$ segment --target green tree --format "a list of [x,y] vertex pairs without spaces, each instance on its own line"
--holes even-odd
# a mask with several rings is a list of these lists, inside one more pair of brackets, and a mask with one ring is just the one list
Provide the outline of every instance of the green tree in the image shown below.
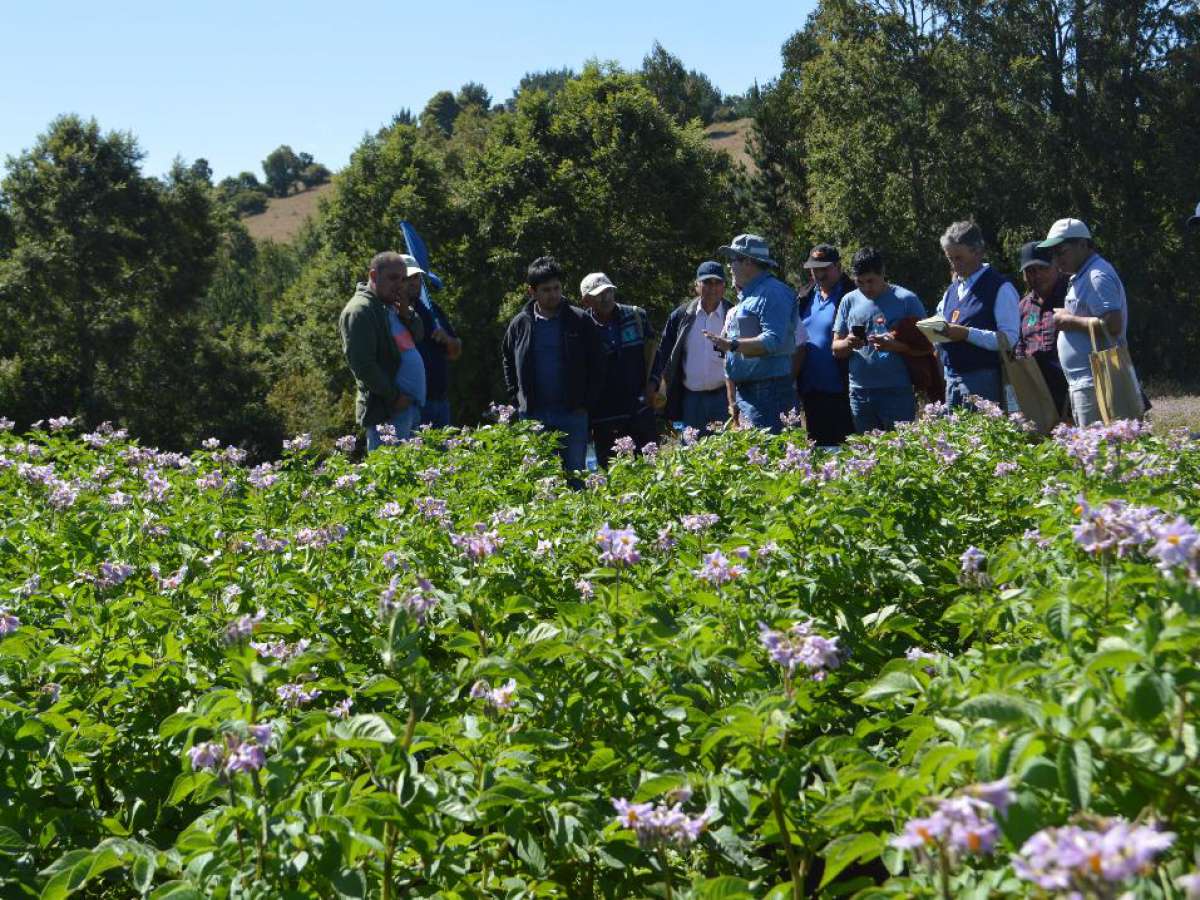
[[218,421],[227,435],[266,445],[271,420],[249,409],[265,393],[256,368],[216,338],[197,304],[209,286],[220,240],[220,217],[206,172],[178,161],[164,181],[147,177],[140,172],[141,151],[128,133],[102,132],[97,123],[68,115],[55,120],[30,150],[10,159],[1,187],[12,222],[12,252],[0,260],[0,407],[22,422],[57,414],[79,415],[88,426],[105,419],[123,422],[144,440],[168,447],[192,446]]
[[453,132],[454,124],[460,111],[459,105],[453,94],[448,91],[439,91],[428,102],[420,117],[422,127],[427,130],[435,129],[443,135],[448,136]]
[[298,179],[301,166],[300,158],[289,145],[284,144],[277,148],[268,155],[262,164],[267,186],[272,196],[283,197],[287,196],[294,184]]
[[515,110],[518,97],[523,93],[536,90],[540,90],[552,96],[559,92],[567,82],[577,76],[573,69],[565,67],[561,69],[526,73],[521,79],[511,98],[505,102],[505,108],[510,112]]
[[468,82],[461,87],[454,100],[461,111],[471,107],[487,112],[491,109],[492,99],[488,91],[480,82]]
[[641,75],[643,82],[660,103],[681,125],[696,117],[706,124],[712,123],[715,112],[722,103],[721,93],[714,87],[706,76],[694,70],[686,70],[680,59],[671,54],[656,40],[650,52],[643,60]]

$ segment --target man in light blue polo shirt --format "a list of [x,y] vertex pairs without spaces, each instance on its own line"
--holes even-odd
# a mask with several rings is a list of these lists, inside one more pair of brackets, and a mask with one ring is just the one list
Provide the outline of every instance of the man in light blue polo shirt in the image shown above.
[[1090,363],[1092,344],[1091,329],[1095,328],[1102,347],[1126,344],[1128,317],[1126,294],[1122,282],[1112,265],[1097,253],[1088,226],[1078,219],[1066,218],[1054,222],[1046,239],[1037,246],[1051,250],[1058,269],[1071,275],[1063,308],[1054,311],[1054,321],[1058,331],[1057,345],[1060,362],[1067,380],[1072,413],[1076,426],[1087,426],[1101,421]]
[[833,353],[839,358],[849,358],[850,405],[856,431],[861,434],[875,429],[890,430],[897,422],[914,420],[915,416],[915,399],[912,381],[904,355],[914,355],[912,349],[895,337],[895,329],[901,320],[912,317],[920,319],[925,316],[925,309],[915,294],[885,280],[883,255],[875,248],[865,247],[857,251],[852,260],[852,273],[858,288],[842,298],[834,324]]
[[783,429],[781,415],[794,409],[797,401],[792,366],[798,317],[794,290],[769,271],[779,265],[771,258],[767,242],[759,235],[743,234],[719,250],[729,258],[735,285],[739,292],[739,303],[730,313],[725,336],[708,331],[703,332],[715,349],[725,353],[725,374],[734,391],[729,410],[743,424],[777,433]]

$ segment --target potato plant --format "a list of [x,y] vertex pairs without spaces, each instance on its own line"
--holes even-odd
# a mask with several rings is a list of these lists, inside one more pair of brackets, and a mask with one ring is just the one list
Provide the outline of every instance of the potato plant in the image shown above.
[[106,426],[84,435],[63,419],[0,439],[0,892],[13,897],[664,897],[1181,897],[1200,890],[1196,856],[1200,817],[1200,540],[1196,533],[1200,452],[1184,433],[1157,437],[1133,423],[1059,433],[1044,443],[987,407],[948,415],[938,409],[897,432],[856,438],[838,453],[814,449],[795,428],[776,438],[748,431],[666,443],[643,457],[623,456],[577,491],[563,480],[550,438],[528,423],[425,434],[358,460],[352,437],[327,454],[296,437],[277,462],[250,466],[240,451],[211,440],[189,456],[155,451]]

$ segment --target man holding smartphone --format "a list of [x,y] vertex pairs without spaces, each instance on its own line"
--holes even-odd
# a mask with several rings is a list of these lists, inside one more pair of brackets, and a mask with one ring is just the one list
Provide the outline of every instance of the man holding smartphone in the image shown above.
[[895,327],[906,317],[924,318],[925,310],[917,296],[907,289],[886,282],[883,255],[875,248],[863,247],[853,257],[852,272],[857,288],[842,298],[834,324],[833,352],[836,357],[849,360],[849,398],[855,429],[859,434],[877,429],[890,430],[897,422],[914,420],[916,410],[912,380],[903,355],[914,355],[913,350],[895,337]]
[[735,285],[739,292],[739,302],[731,313],[726,335],[703,331],[716,350],[725,353],[725,374],[733,389],[729,410],[731,416],[744,424],[778,433],[782,430],[782,416],[796,407],[795,381],[792,372],[792,359],[796,349],[795,333],[798,320],[795,295],[791,288],[770,271],[778,265],[771,257],[766,241],[758,235],[741,234],[719,251],[728,257]]

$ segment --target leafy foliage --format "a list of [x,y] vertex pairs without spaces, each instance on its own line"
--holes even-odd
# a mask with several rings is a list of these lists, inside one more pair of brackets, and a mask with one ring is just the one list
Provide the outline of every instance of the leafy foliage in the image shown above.
[[[621,897],[673,891],[686,896],[1036,896],[1009,861],[1038,829],[1111,816],[1157,824],[1176,836],[1157,869],[1136,875],[1136,897],[1159,897],[1189,868],[1200,830],[1197,776],[1197,571],[1153,564],[1146,538],[1096,551],[1088,525],[1115,495],[1196,521],[1200,452],[1187,440],[1102,429],[1038,445],[1006,420],[961,414],[854,441],[837,456],[806,449],[799,434],[726,433],[694,445],[665,446],[653,460],[622,459],[583,493],[565,487],[549,439],[527,425],[425,435],[356,463],[342,453],[322,458],[302,436],[277,465],[247,469],[217,441],[186,457],[146,450],[105,429],[71,440],[61,421],[21,439],[0,435],[0,589],[0,831],[0,887],[61,897],[77,891],[151,895],[433,896],[511,893]],[[975,783],[1003,780],[1012,794],[990,854],[903,850],[893,844],[908,819]],[[800,622],[825,644],[825,668],[783,665],[783,644],[760,645],[760,631]],[[664,842],[672,820],[642,827],[613,801],[648,813],[679,803],[697,837]],[[729,580],[699,577],[722,555]]]

